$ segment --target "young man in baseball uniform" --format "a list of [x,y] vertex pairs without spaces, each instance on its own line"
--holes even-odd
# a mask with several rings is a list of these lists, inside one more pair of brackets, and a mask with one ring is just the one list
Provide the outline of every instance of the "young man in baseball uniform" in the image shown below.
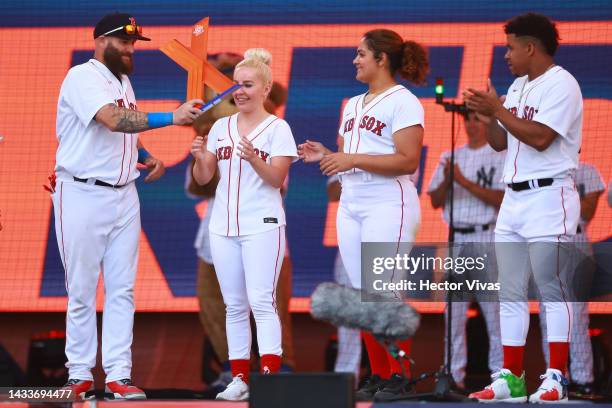
[[464,93],[468,108],[477,112],[480,119],[489,122],[487,136],[490,144],[497,151],[507,149],[503,180],[507,187],[498,218],[495,234],[500,286],[500,317],[504,360],[503,369],[493,375],[493,383],[482,391],[471,394],[471,398],[486,401],[525,402],[527,398],[523,369],[523,356],[529,321],[529,312],[526,297],[529,278],[531,271],[546,308],[550,362],[540,387],[528,399],[532,403],[567,401],[567,380],[564,375],[567,363],[571,330],[572,310],[564,269],[566,252],[563,244],[571,241],[578,225],[580,210],[579,196],[572,178],[577,167],[582,134],[583,101],[579,85],[572,75],[553,61],[559,38],[555,25],[545,16],[529,13],[510,19],[505,26],[508,50],[505,56],[511,72],[518,77],[510,87],[503,105],[489,81],[486,92],[468,88]]
[[[415,239],[420,221],[420,207],[417,191],[409,176],[418,169],[424,130],[424,110],[417,98],[407,89],[396,82],[395,74],[418,85],[423,82],[429,67],[427,51],[416,42],[403,40],[396,32],[384,29],[375,29],[366,33],[357,49],[357,54],[353,62],[357,69],[356,79],[368,85],[368,92],[351,98],[345,106],[339,131],[339,152],[334,153],[318,142],[307,141],[299,146],[300,157],[306,162],[319,162],[323,175],[340,174],[342,186],[337,222],[339,251],[353,287],[361,289],[361,242],[393,242],[398,244],[390,256],[397,253],[400,247],[406,249]],[[373,374],[356,394],[358,399],[386,401],[400,399],[410,392],[410,386],[403,374],[404,369],[370,333],[364,333],[364,339]],[[412,342],[408,340],[397,345],[407,353]]]
[[196,160],[193,170],[194,179],[201,185],[208,183],[218,167],[220,177],[209,227],[212,257],[226,308],[226,325],[229,356],[233,379],[224,391],[217,395],[217,399],[235,401],[248,399],[248,388],[251,342],[251,334],[249,316],[252,309],[256,324],[262,373],[275,373],[280,370],[282,350],[281,343],[281,330],[276,301],[276,287],[285,250],[285,217],[280,190],[287,176],[290,164],[297,159],[297,150],[289,125],[283,120],[267,112],[263,106],[272,86],[272,74],[269,66],[271,55],[264,49],[250,49],[245,54],[245,59],[236,66],[233,79],[243,87],[232,93],[239,113],[217,120],[206,137],[197,136],[193,143],[191,151]]
[[[465,127],[469,143],[456,149],[454,175],[456,184],[453,193],[453,219],[454,243],[459,244],[457,255],[465,256],[468,251],[475,256],[483,256],[494,241],[494,231],[497,213],[503,199],[505,187],[501,180],[505,154],[492,149],[487,142],[486,133],[486,125],[477,118],[474,112],[468,111],[465,115]],[[454,300],[451,304],[452,310],[451,373],[458,388],[464,388],[465,369],[467,362],[466,330],[468,302]],[[443,207],[443,219],[450,225],[450,151],[444,152],[431,180],[428,190],[433,208]],[[492,373],[502,369],[502,351],[499,322],[499,303],[483,299],[479,303],[486,322],[489,339],[489,367]]]
[[[588,258],[592,258],[593,252],[587,232],[587,226],[594,216],[596,211],[599,199],[605,190],[605,185],[601,175],[595,166],[581,161],[575,175],[575,180],[580,198],[580,219],[577,229],[577,234],[572,238],[576,246],[576,251],[572,260],[572,265],[582,268],[576,270],[577,277],[582,276],[585,287],[580,289],[590,289],[590,281],[593,271],[586,270],[581,267],[588,268],[593,263],[584,261]],[[593,391],[593,383],[594,379],[592,346],[589,331],[589,323],[588,302],[579,301],[573,303],[573,321],[570,346],[570,356],[569,374],[572,382],[569,386],[571,395],[582,396],[591,395]],[[547,332],[545,307],[540,306],[540,321],[545,359],[549,361],[549,354],[545,342]]]
[[151,171],[144,181],[154,181],[164,173],[163,163],[145,151],[137,133],[162,126],[190,124],[200,112],[194,105],[203,101],[193,100],[181,105],[175,112],[149,113],[138,111],[135,95],[127,75],[132,72],[134,45],[137,40],[149,41],[142,33],[142,29],[129,14],[117,13],[104,16],[94,28],[95,57],[70,69],[61,87],[57,111],[57,128],[58,146],[55,171],[58,183],[52,188],[57,240],[61,258],[66,274],[68,301],[66,325],[66,350],[69,379],[67,385],[79,399],[94,398],[92,370],[96,363],[97,343],[96,310],[96,291],[101,266],[104,274],[105,298],[102,335],[102,362],[106,377],[106,399],[145,399],[144,392],[131,384],[131,351],[134,305],[133,292],[137,266],[139,237],[141,231],[139,201],[134,181],[138,177],[137,162],[144,164]]

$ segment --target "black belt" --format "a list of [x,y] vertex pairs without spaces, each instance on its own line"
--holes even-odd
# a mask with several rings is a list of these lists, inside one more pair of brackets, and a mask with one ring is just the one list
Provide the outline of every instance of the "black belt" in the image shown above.
[[461,228],[453,228],[455,232],[463,234],[467,234],[474,233],[478,231],[485,231],[489,230],[491,226],[488,224],[484,224],[486,225]]
[[553,184],[553,178],[543,178],[539,179],[529,180],[523,182],[507,184],[509,188],[516,192],[531,189],[536,189],[536,188],[549,186]]
[[582,233],[582,229],[580,225],[578,225],[577,228],[577,232],[578,234]]
[[[95,180],[92,184],[100,186],[115,188],[121,188],[127,185],[128,184],[120,185],[113,185],[99,180]],[[73,177],[74,181],[91,184],[87,182],[91,179],[86,179],[75,177]]]

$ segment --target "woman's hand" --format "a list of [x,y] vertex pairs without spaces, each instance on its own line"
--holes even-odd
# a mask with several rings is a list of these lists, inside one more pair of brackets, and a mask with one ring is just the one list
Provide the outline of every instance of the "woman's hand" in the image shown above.
[[326,154],[330,154],[332,152],[319,142],[307,140],[302,144],[298,145],[298,157],[306,163],[318,162],[321,161]]
[[250,163],[254,159],[259,157],[255,152],[253,145],[246,137],[242,137],[237,147],[237,155],[244,160]]
[[192,142],[191,153],[193,157],[197,160],[204,160],[206,149],[208,135],[204,136],[196,136]]
[[348,154],[339,152],[325,155],[320,162],[320,168],[323,174],[327,176],[335,175],[335,174],[353,169],[354,168],[353,155]]

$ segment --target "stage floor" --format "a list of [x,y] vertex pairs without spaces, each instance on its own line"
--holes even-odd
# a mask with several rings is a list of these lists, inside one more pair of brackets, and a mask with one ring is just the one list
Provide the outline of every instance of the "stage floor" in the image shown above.
[[[248,402],[233,402],[217,401],[195,400],[163,400],[129,401],[116,402],[110,401],[98,401],[96,400],[83,403],[76,403],[72,404],[72,408],[155,408],[167,407],[188,408],[248,408]],[[413,401],[401,401],[403,402],[381,403],[360,402],[356,404],[356,408],[423,408],[423,404],[430,408],[452,408],[452,405],[463,408],[508,408],[508,404],[481,404],[469,402],[465,403],[455,402],[435,402]],[[31,407],[41,407],[70,408],[70,404],[45,403],[29,404],[24,403],[0,402],[0,407],[22,408]],[[547,407],[567,407],[568,404],[574,407],[584,406],[590,408],[595,406],[598,408],[612,408],[612,403],[595,403],[587,401],[578,400],[574,400],[564,404],[548,404]]]

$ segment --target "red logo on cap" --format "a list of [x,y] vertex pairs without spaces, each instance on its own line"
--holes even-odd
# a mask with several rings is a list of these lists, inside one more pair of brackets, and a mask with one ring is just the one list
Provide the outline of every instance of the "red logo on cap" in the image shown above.
[[136,27],[136,23],[134,18],[132,17],[130,17],[129,20],[130,20],[130,24],[135,27]]

